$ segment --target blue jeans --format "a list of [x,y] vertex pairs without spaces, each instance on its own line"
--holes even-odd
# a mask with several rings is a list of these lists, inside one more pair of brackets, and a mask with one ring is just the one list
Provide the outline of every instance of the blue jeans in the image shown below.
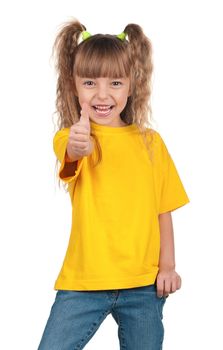
[[164,329],[162,321],[163,317],[163,307],[167,297],[158,298],[156,284],[146,286],[124,289],[87,291],[63,290],[58,290],[47,321],[38,350],[78,350],[83,349],[96,332],[106,317],[111,313],[118,326],[118,336],[121,350],[161,350],[164,337]]

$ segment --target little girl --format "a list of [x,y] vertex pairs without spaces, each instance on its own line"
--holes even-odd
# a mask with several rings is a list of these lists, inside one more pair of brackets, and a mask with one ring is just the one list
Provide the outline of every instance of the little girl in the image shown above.
[[174,243],[171,211],[190,202],[170,154],[160,134],[150,127],[151,109],[149,102],[151,93],[152,57],[151,43],[138,24],[128,24],[120,35],[101,34],[91,35],[79,21],[75,19],[66,23],[60,31],[54,43],[56,52],[58,77],[56,105],[59,117],[59,129],[54,136],[53,145],[57,159],[60,163],[58,178],[67,186],[72,204],[72,221],[70,237],[65,257],[54,287],[57,292],[38,350],[70,350],[83,349],[96,332],[107,315],[111,314],[117,323],[120,349],[135,350],[161,350],[164,338],[163,315],[163,307],[169,294],[174,292],[181,287],[181,279],[175,270]]

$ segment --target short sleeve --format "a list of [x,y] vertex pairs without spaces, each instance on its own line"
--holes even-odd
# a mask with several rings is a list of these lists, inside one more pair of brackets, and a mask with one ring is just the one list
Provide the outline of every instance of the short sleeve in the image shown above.
[[161,179],[160,183],[161,185],[159,203],[159,214],[170,211],[173,211],[178,208],[190,202],[190,201],[184,187],[180,177],[178,171],[170,154],[160,134],[158,134],[160,145],[161,168]]
[[72,176],[66,177],[63,175],[63,171],[65,167],[66,159],[66,151],[69,135],[70,128],[64,128],[56,132],[53,139],[53,146],[54,152],[57,158],[60,162],[61,164],[59,169],[58,176],[61,180],[67,183],[71,182],[76,180],[81,170],[83,163],[84,157],[80,158],[74,168],[74,175]]

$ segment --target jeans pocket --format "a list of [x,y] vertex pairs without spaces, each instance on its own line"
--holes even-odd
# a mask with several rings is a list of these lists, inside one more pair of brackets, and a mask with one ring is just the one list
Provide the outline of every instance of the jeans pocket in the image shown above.
[[163,319],[163,308],[165,304],[167,296],[162,296],[161,298],[157,298],[159,299],[158,306],[158,311],[161,319]]
[[159,299],[161,299],[165,302],[169,296],[170,295],[165,295],[167,296],[163,296]]

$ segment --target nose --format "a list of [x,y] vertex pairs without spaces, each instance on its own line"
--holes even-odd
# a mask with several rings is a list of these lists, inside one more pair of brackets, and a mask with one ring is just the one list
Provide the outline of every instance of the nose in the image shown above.
[[106,99],[108,96],[108,89],[106,85],[107,84],[102,84],[98,85],[97,93],[97,97],[102,100]]

